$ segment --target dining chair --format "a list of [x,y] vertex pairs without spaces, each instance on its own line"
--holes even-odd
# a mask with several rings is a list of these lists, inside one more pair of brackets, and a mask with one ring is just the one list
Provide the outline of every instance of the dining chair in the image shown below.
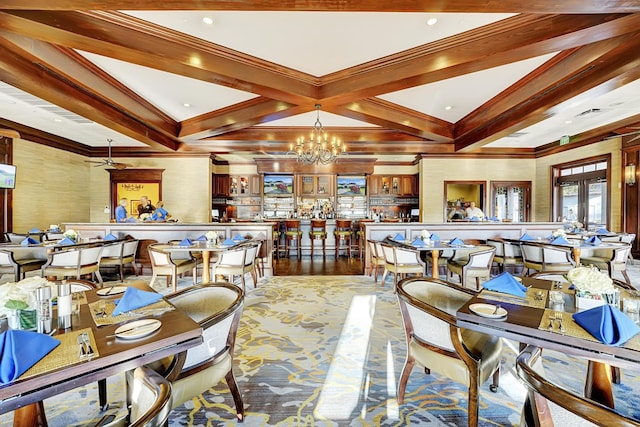
[[461,287],[467,287],[468,279],[475,278],[476,290],[480,290],[480,278],[489,279],[490,277],[491,269],[495,252],[495,247],[486,247],[486,249],[482,249],[467,253],[458,257],[455,255],[447,260],[447,278],[450,279],[453,274],[457,274],[460,278]]
[[[378,249],[378,242],[373,240],[368,240],[367,242],[369,249],[370,256],[371,274],[374,279],[374,283],[377,283],[378,275],[378,271],[381,266],[384,272],[385,260],[384,255],[382,252],[381,245]],[[377,252],[380,248],[380,253]]]
[[[166,299],[178,309],[184,312],[203,328],[203,343],[178,354],[147,365],[168,380],[172,387],[172,408],[179,406],[188,400],[203,393],[225,379],[234,400],[238,420],[243,422],[244,414],[243,400],[233,373],[235,340],[244,303],[244,291],[233,284],[220,282],[214,283],[200,284],[167,296]],[[131,382],[131,374],[127,373],[127,383]]]
[[[138,239],[139,242],[135,258],[135,264],[139,269],[139,274],[144,275],[145,271],[145,267],[152,270],[152,265],[148,249],[149,246],[158,243],[158,240],[150,239]],[[128,235],[127,238],[135,239],[132,236]]]
[[496,249],[494,256],[493,261],[498,267],[498,271],[501,273],[505,271],[507,267],[514,267],[523,266],[523,261],[522,254],[519,243],[516,243],[497,238],[495,239],[487,239],[486,244],[495,247]]
[[240,246],[222,252],[220,253],[216,262],[212,266],[211,277],[216,277],[216,275],[228,276],[228,283],[234,283],[235,276],[240,276],[240,279],[243,289],[245,289],[245,262],[247,247],[245,246]]
[[17,254],[10,250],[0,250],[0,275],[5,274],[13,274],[15,283],[25,278],[27,272],[31,271],[40,270],[47,260],[39,258],[34,258],[32,253],[25,253],[25,258],[20,258],[21,254],[18,252]]
[[245,245],[245,255],[243,271],[242,273],[243,279],[246,274],[250,273],[254,283],[254,288],[256,288],[258,279],[257,274],[256,259],[261,246],[261,241],[251,241]]
[[44,240],[47,241],[51,241],[64,239],[64,237],[65,237],[63,232],[48,232],[44,234]]
[[360,259],[363,259],[367,244],[366,237],[366,233],[365,224],[369,222],[373,222],[373,219],[363,218],[358,221],[358,229],[356,233],[356,240],[358,247],[358,254]]
[[531,270],[542,272],[566,272],[575,266],[571,249],[567,247],[555,245],[523,241],[521,247],[524,265],[522,276],[532,273]]
[[629,254],[631,251],[631,245],[626,243],[615,244],[610,242],[609,245],[615,245],[615,247],[601,248],[595,247],[589,255],[580,257],[581,264],[588,266],[593,266],[601,270],[606,270],[612,279],[616,272],[620,272],[623,276],[627,285],[631,286],[631,280],[626,270]]
[[178,276],[190,271],[192,272],[193,281],[193,285],[196,285],[197,269],[196,261],[192,258],[184,259],[174,259],[169,252],[163,250],[155,245],[149,245],[147,248],[152,267],[152,277],[149,286],[152,288],[158,276],[166,276],[167,280],[167,286],[172,285],[175,293],[177,289],[177,282]]
[[323,259],[326,258],[326,241],[327,237],[326,224],[326,220],[316,219],[311,219],[310,224],[310,228],[309,235],[311,242],[311,256],[313,259],[315,245],[316,241],[322,241],[322,251]]
[[49,252],[46,263],[41,266],[41,277],[62,277],[60,278],[73,277],[79,279],[88,274],[95,276],[101,287],[103,282],[99,270],[100,256],[103,248],[101,244],[93,244],[60,249]]
[[576,426],[613,426],[640,427],[640,420],[628,417],[606,406],[586,398],[551,380],[544,372],[541,349],[529,344],[518,356],[516,360],[516,369],[518,377],[528,390],[527,398],[523,407],[521,418],[521,426],[529,427],[551,425]]
[[407,274],[416,274],[421,276],[425,274],[425,263],[421,260],[419,251],[414,250],[391,245],[386,243],[381,244],[385,260],[385,270],[382,279],[382,284],[384,284],[388,273],[394,273],[394,287],[401,278],[405,278]]
[[[633,248],[633,242],[635,241],[636,235],[637,234],[631,233],[625,233],[620,235],[620,242],[630,244]],[[634,262],[632,251],[630,251],[628,256],[629,258],[629,262],[632,263]]]
[[407,354],[398,385],[398,404],[404,404],[406,386],[413,368],[416,363],[425,369],[425,373],[429,374],[433,371],[468,387],[468,426],[477,426],[479,413],[478,409],[479,387],[492,377],[491,392],[497,392],[499,383],[502,342],[498,337],[464,329],[457,327],[457,311],[473,296],[474,292],[443,280],[427,277],[404,279],[397,284],[396,291],[405,331]]
[[101,255],[100,264],[100,268],[111,267],[115,267],[118,271],[120,277],[120,281],[124,282],[124,265],[130,265],[133,267],[134,275],[137,275],[137,269],[135,261],[135,257],[138,245],[138,240],[126,240],[124,241],[120,241],[109,244],[105,244]]
[[5,232],[4,234],[6,243],[7,242],[14,243],[20,243],[30,236],[28,234],[24,234],[9,232]]

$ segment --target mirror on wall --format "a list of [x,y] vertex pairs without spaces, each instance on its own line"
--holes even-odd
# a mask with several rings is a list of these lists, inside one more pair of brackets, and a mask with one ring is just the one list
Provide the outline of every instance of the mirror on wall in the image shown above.
[[471,202],[475,202],[476,206],[486,214],[485,206],[486,192],[486,181],[444,181],[444,221],[453,221],[464,220],[464,209]]

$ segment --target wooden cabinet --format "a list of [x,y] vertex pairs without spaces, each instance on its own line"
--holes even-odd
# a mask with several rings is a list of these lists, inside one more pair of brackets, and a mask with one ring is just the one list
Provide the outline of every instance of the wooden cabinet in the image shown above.
[[260,196],[262,192],[262,180],[260,175],[251,175],[249,178],[250,184],[249,186],[250,194]]
[[376,175],[371,175],[369,178],[370,195],[384,195],[407,196],[412,196],[418,194],[418,188],[416,184],[416,180],[415,175],[400,175],[396,176]]
[[335,187],[334,176],[330,175],[299,175],[297,178],[297,182],[298,194],[301,196],[311,196],[328,197],[333,195]]
[[370,176],[369,177],[369,194],[372,195],[378,195],[382,194],[381,192],[382,184],[381,179],[382,177],[378,175],[372,175]]
[[229,196],[229,175],[223,174],[212,174],[212,196],[225,197]]
[[416,183],[414,175],[408,175],[406,176],[400,176],[400,194],[404,196],[411,196],[417,194],[416,187]]
[[257,195],[261,194],[262,187],[260,175],[231,175],[229,179],[228,191],[230,196]]

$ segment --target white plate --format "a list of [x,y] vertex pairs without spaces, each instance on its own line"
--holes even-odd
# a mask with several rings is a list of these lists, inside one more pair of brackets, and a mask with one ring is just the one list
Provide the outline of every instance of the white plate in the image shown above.
[[161,327],[161,321],[156,319],[142,319],[125,324],[119,327],[115,331],[115,336],[124,339],[135,339],[149,335]]
[[104,296],[106,296],[117,295],[125,292],[127,288],[126,286],[114,286],[112,287],[107,287],[100,289],[96,291],[97,295]]
[[507,311],[502,307],[498,308],[496,313],[496,306],[491,304],[477,303],[469,306],[469,309],[479,316],[490,318],[499,318],[503,317],[507,315]]

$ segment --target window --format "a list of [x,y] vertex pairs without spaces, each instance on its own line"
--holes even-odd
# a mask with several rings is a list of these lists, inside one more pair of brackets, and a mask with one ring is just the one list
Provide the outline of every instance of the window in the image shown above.
[[610,156],[587,159],[569,164],[553,166],[554,186],[554,216],[558,221],[571,222],[577,221],[583,224],[585,228],[591,229],[603,226],[607,226],[609,214],[610,199],[609,182]]

